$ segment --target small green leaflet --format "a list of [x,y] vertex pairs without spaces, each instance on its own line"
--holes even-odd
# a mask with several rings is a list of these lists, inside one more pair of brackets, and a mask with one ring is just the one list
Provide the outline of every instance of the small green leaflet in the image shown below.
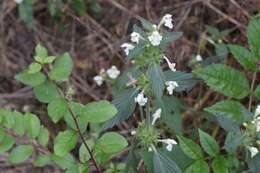
[[24,119],[24,120],[26,123],[26,130],[28,135],[31,139],[35,138],[39,135],[41,126],[39,118],[34,114],[30,113],[26,113]]
[[221,64],[213,64],[215,65],[211,65],[204,68],[200,68],[195,70],[194,73],[204,80],[211,88],[227,96],[229,96],[237,99],[241,99],[245,97],[249,94],[250,90],[250,89],[248,81],[244,75],[239,71],[228,66]]
[[86,106],[84,106],[81,117],[85,120],[84,121],[92,123],[101,123],[106,121],[110,119],[116,115],[117,111],[117,110],[114,105],[109,102],[105,100],[100,101],[88,103]]
[[8,158],[9,163],[14,164],[18,164],[27,160],[32,154],[33,150],[33,146],[29,145],[19,145],[19,146],[13,149],[10,154]]
[[215,157],[218,155],[219,151],[219,146],[214,138],[209,135],[201,130],[199,130],[200,144],[201,142],[202,148],[203,148],[205,152],[207,152],[210,156]]
[[37,167],[43,167],[50,163],[51,163],[51,156],[49,155],[40,155],[42,154],[38,155],[34,161],[33,160],[33,165]]
[[6,135],[5,135],[2,140],[1,142],[0,140],[0,154],[1,154],[9,150],[10,149],[11,149],[15,142],[15,140],[12,136]]
[[72,71],[73,67],[73,63],[71,58],[69,54],[67,53],[66,53],[59,57],[55,60],[53,68],[48,74],[51,79],[57,81],[64,81],[68,80],[69,77]]
[[191,140],[182,136],[177,136],[178,140],[179,140],[179,144],[184,153],[189,157],[196,160],[204,158],[203,157],[203,153],[199,145],[194,142]]
[[53,100],[49,103],[47,108],[48,114],[51,119],[54,123],[57,123],[68,111],[68,104],[66,100],[62,98],[61,98]]
[[77,136],[76,132],[69,130],[65,130],[67,131],[60,132],[54,140],[54,153],[59,156],[63,156],[65,155],[75,147],[77,143]]
[[39,143],[40,144],[44,146],[48,146],[47,145],[49,141],[49,133],[48,129],[43,126],[41,126],[40,132],[38,137],[37,140]]
[[181,170],[176,163],[172,160],[166,155],[162,153],[158,152],[154,152],[153,158],[154,172],[155,173],[179,173],[183,172]]
[[39,63],[34,63],[36,62],[32,63],[31,63],[28,68],[28,71],[26,71],[30,74],[33,74],[41,71],[42,67]]

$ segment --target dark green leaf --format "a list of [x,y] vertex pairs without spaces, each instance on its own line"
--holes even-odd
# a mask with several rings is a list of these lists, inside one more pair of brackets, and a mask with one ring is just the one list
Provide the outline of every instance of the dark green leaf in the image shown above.
[[26,0],[25,2],[21,3],[18,8],[19,8],[19,15],[20,17],[26,24],[31,25],[33,21],[33,6],[32,4],[27,2]]
[[153,160],[154,170],[155,173],[179,173],[183,172],[181,170],[176,163],[172,160],[166,155],[162,153],[158,152],[155,152],[153,156]]
[[239,71],[232,68],[228,66],[221,64],[214,64],[216,65],[212,65],[205,67],[207,68],[201,68],[194,71],[194,73],[198,75],[200,77],[213,89],[227,96],[233,97],[238,99],[242,99],[248,95],[250,91],[249,84],[245,76],[240,73]]
[[257,85],[256,90],[255,88],[254,95],[258,98],[256,99],[260,99],[260,85]]
[[225,140],[225,144],[224,147],[227,152],[231,153],[235,153],[238,146],[242,145],[245,137],[245,135],[238,131],[236,132],[229,132]]
[[154,65],[150,66],[148,73],[149,75],[149,79],[151,83],[151,87],[152,87],[154,95],[160,100],[163,94],[165,78],[161,68],[158,64],[152,64]]
[[201,160],[198,160],[196,161],[187,168],[184,172],[185,173],[209,173],[209,169],[208,165],[205,161]]
[[139,43],[140,44],[136,45],[134,49],[130,50],[128,56],[126,56],[130,59],[136,58],[137,57],[143,53],[145,44]]
[[250,22],[247,28],[247,35],[250,47],[251,50],[255,57],[259,60],[260,60],[260,51],[259,53],[260,45],[260,20],[255,18],[253,18]]
[[144,29],[149,30],[147,31],[152,31],[154,28],[153,24],[147,20],[143,18],[140,18],[141,23]]
[[199,130],[200,143],[201,143],[203,149],[205,149],[203,150],[209,154],[209,155],[214,157],[218,155],[219,151],[219,146],[214,138],[209,135],[201,130]]
[[182,32],[167,32],[163,33],[163,38],[160,44],[160,47],[163,49],[167,48],[165,47],[167,46],[171,43],[175,41],[180,38],[183,34]]
[[258,154],[253,157],[248,163],[248,165],[251,172],[252,170],[252,173],[258,173],[260,169],[260,152],[258,152]]
[[226,160],[223,156],[219,156],[215,158],[212,163],[212,166],[214,173],[228,173],[227,161]]

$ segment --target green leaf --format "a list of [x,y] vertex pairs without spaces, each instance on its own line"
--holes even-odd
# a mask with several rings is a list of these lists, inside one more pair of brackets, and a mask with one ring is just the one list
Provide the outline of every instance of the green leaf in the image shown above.
[[51,163],[51,156],[49,155],[38,155],[34,161],[33,160],[33,165],[36,167],[43,167]]
[[105,122],[104,128],[107,129],[112,127],[115,125],[120,123],[125,120],[131,116],[135,108],[136,104],[134,101],[134,99],[138,93],[138,90],[137,90],[133,88],[132,89],[128,89],[123,91],[122,94],[117,95],[113,101],[112,102],[115,106],[118,111],[116,115],[110,120],[106,123]]
[[[82,143],[79,150],[79,157],[81,162],[84,163],[85,163],[91,158],[89,153],[87,149],[83,143]],[[88,144],[89,144],[87,140],[86,142]]]
[[65,170],[63,169],[67,169],[71,167],[75,164],[75,162],[74,157],[70,154],[68,153],[63,156],[52,155],[51,157],[54,162],[62,169]]
[[250,51],[243,47],[238,45],[230,45],[228,46],[231,51],[231,52],[235,58],[245,69],[252,70],[256,70],[257,68],[256,58],[255,60],[254,57],[251,53]]
[[56,123],[67,113],[68,109],[68,104],[66,100],[62,98],[61,98],[53,100],[49,103],[47,108],[48,114],[51,119],[54,123]]
[[38,143],[42,145],[43,146],[47,146],[49,141],[49,133],[48,129],[44,128],[46,127],[41,126],[40,132],[38,138],[37,139]]
[[77,143],[77,134],[73,131],[69,130],[65,130],[67,131],[60,132],[54,140],[54,153],[59,156],[63,156],[65,155],[75,147]]
[[46,81],[46,82],[34,88],[33,89],[35,96],[40,102],[47,103],[51,102],[51,101],[61,97],[59,93],[58,88],[57,89],[56,85],[49,81]]
[[247,28],[247,35],[250,47],[251,50],[255,57],[259,60],[260,60],[260,51],[259,53],[260,45],[260,20],[255,18],[252,18],[250,21],[250,22]]
[[143,27],[145,29],[149,31],[153,31],[154,29],[154,25],[152,23],[145,19],[141,17],[139,20],[140,20]]
[[219,151],[219,146],[214,138],[209,135],[201,130],[199,128],[199,132],[200,142],[204,151],[208,153],[209,155],[214,157],[218,155]]
[[212,163],[213,172],[216,173],[226,173],[230,172],[228,170],[227,163],[226,159],[222,156],[219,156],[215,158]]
[[179,173],[183,172],[181,170],[176,163],[172,160],[166,155],[162,153],[156,152],[155,152],[153,156],[153,160],[154,170],[155,173]]
[[182,32],[164,32],[163,34],[163,38],[160,44],[160,46],[162,49],[166,48],[166,46],[180,38],[183,34]]
[[212,65],[205,67],[207,68],[200,68],[194,71],[194,73],[198,75],[200,77],[213,89],[227,96],[233,97],[239,99],[241,99],[245,97],[249,94],[250,90],[248,81],[245,76],[240,73],[239,71],[232,68],[228,66],[221,64],[214,64],[216,65]]
[[37,63],[33,62],[35,63],[31,63],[28,68],[28,73],[31,74],[35,73],[40,72],[42,68],[41,64]]
[[35,138],[39,135],[41,126],[39,118],[34,114],[30,113],[26,113],[24,118],[24,122],[26,122],[26,130],[29,137],[33,139],[34,138]]
[[239,131],[235,132],[229,132],[226,137],[224,147],[227,152],[231,153],[235,153],[237,148],[238,147],[243,144],[244,138],[245,138],[245,134],[243,134]]
[[209,173],[209,169],[208,165],[205,161],[201,160],[198,160],[196,161],[187,168],[184,172],[185,173]]
[[158,99],[160,100],[163,94],[165,78],[161,68],[158,64],[154,64],[151,66],[150,67],[148,72],[149,76],[149,81],[150,79],[152,89],[154,94],[157,98]]
[[72,71],[73,67],[73,63],[71,58],[69,54],[67,53],[66,53],[59,57],[55,60],[53,68],[48,74],[51,79],[57,81],[64,81],[68,80],[69,77]]
[[4,127],[9,128],[14,128],[15,124],[15,117],[12,111],[11,110],[3,109],[0,108],[0,117],[2,117],[3,125]]
[[140,44],[136,45],[134,49],[130,50],[128,55],[126,56],[130,59],[132,59],[137,57],[142,54],[144,50],[145,44],[139,43]]
[[8,158],[9,163],[14,164],[18,164],[27,160],[32,154],[33,150],[33,146],[29,145],[19,145],[19,146],[13,149],[10,154]]
[[232,119],[233,120],[238,123],[242,123],[251,119],[252,117],[251,113],[240,103],[236,101],[228,100],[224,101],[222,101],[218,102],[214,105],[210,107],[204,109],[207,111],[215,115],[220,114],[227,117]]
[[256,99],[260,99],[260,85],[257,85],[256,90],[255,88],[254,95],[258,98]]
[[72,4],[73,4],[73,8],[76,12],[78,15],[84,15],[85,14],[87,10],[85,1],[83,0],[74,0]]
[[23,71],[15,76],[15,79],[26,85],[28,85],[34,87],[39,86],[41,84],[45,82],[46,78],[44,74],[40,72],[32,73],[32,74],[27,72],[29,71],[26,70],[24,71]]
[[15,111],[14,110],[13,115],[15,120],[15,124],[13,128],[16,133],[21,136],[24,135],[25,131],[25,128],[24,115],[19,112]]
[[1,143],[4,138],[6,134],[5,133],[5,129],[1,127],[0,128],[0,141]]
[[175,88],[175,91],[179,92],[186,91],[190,91],[198,81],[199,80],[195,78],[193,74],[189,73],[187,73],[179,71],[175,71],[175,72],[169,70],[164,72],[165,80],[168,81],[173,81],[177,82],[179,86]]
[[97,141],[94,147],[95,149],[95,151],[101,151],[105,153],[110,154],[116,153],[122,151],[126,146],[127,148],[128,143],[124,137],[117,133],[113,132],[108,132],[104,134],[103,134]]
[[260,152],[258,152],[258,154],[253,157],[253,158],[248,161],[248,165],[250,170],[250,173],[252,172],[253,173],[258,173],[260,168]]
[[114,105],[108,102],[109,101],[101,100],[103,101],[92,102],[86,105],[84,108],[82,115],[85,121],[87,121],[91,123],[101,123],[106,121],[110,119],[116,115],[117,111],[117,110]]
[[15,142],[15,140],[12,136],[6,135],[5,135],[2,140],[1,142],[0,140],[0,154],[1,154],[9,150],[10,149],[11,149]]
[[44,59],[48,57],[48,53],[46,48],[40,44],[37,44],[36,48],[35,49],[35,54],[36,54],[34,58],[35,60],[36,61],[42,64],[44,63]]
[[30,26],[32,24],[33,20],[33,5],[30,3],[26,1],[22,3],[18,6],[19,14],[20,18],[27,24]]
[[196,143],[189,139],[182,136],[178,136],[179,143],[181,148],[186,155],[191,158],[197,160],[203,158],[203,153],[199,145],[196,144]]

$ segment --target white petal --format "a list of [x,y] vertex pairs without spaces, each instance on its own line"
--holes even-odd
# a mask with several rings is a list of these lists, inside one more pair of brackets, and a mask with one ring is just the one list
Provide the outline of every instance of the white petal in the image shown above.
[[199,53],[196,57],[196,61],[198,62],[202,61],[202,58],[200,54]]
[[140,41],[141,35],[140,34],[136,32],[132,32],[131,35],[131,41],[135,43],[139,43],[139,39]]
[[166,147],[166,148],[168,151],[172,151],[173,145],[172,144],[168,144]]
[[153,46],[157,46],[161,44],[160,43],[162,39],[162,37],[158,31],[153,31],[152,33],[148,38],[148,39],[151,43]]
[[110,77],[108,78],[115,79],[120,75],[120,71],[118,70],[116,66],[112,66],[111,68],[107,70],[107,75]]
[[158,109],[157,109],[153,115],[152,114],[153,119],[151,124],[154,125],[157,119],[158,120],[161,116],[162,109],[160,108]]
[[96,82],[98,86],[101,86],[103,83],[103,77],[98,75],[93,78],[95,82]]
[[252,158],[259,152],[257,148],[255,147],[250,147],[248,148],[251,154],[251,158]]

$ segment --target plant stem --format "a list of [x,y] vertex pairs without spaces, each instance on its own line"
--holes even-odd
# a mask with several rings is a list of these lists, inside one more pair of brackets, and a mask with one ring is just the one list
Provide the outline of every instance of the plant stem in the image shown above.
[[77,131],[83,143],[83,144],[88,151],[88,152],[90,155],[91,159],[93,162],[96,169],[98,173],[102,173],[101,172],[94,157],[92,152],[90,148],[86,142],[83,135],[80,130],[77,120],[76,116],[72,110],[70,106],[69,102],[67,99],[68,104],[68,108],[71,115],[73,119],[76,126]]
[[253,78],[251,84],[250,92],[250,96],[249,101],[248,110],[251,111],[253,96],[252,91],[253,93],[256,78],[256,74],[258,73],[254,72],[253,74]]

